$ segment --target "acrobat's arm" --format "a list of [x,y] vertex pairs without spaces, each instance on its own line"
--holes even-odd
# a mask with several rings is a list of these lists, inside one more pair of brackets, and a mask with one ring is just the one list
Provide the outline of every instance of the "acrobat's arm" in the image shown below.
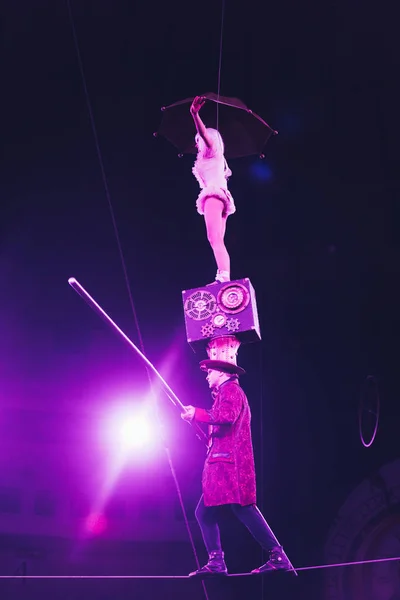
[[212,144],[210,139],[208,137],[207,133],[207,129],[204,124],[200,117],[199,112],[202,107],[206,101],[204,97],[196,96],[193,101],[190,110],[192,116],[196,127],[196,129],[199,135],[203,140],[207,148],[211,148]]

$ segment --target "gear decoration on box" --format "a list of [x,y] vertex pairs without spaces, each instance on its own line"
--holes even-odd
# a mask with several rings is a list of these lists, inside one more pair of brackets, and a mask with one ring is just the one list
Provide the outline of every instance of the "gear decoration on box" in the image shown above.
[[226,316],[222,313],[217,313],[212,317],[211,322],[213,326],[217,328],[221,328],[225,326],[227,320]]
[[235,318],[231,318],[227,320],[226,325],[227,330],[231,333],[233,333],[239,330],[240,326],[240,322],[239,319]]
[[242,285],[235,282],[227,285],[220,289],[217,300],[219,308],[225,312],[232,314],[238,313],[244,310],[248,305],[250,297],[248,290]]
[[184,310],[188,317],[194,320],[204,320],[209,318],[216,310],[217,304],[215,296],[211,293],[205,290],[198,290],[186,299]]
[[211,322],[207,323],[201,327],[201,332],[204,338],[205,337],[212,337],[214,333],[214,328],[212,322],[210,321]]

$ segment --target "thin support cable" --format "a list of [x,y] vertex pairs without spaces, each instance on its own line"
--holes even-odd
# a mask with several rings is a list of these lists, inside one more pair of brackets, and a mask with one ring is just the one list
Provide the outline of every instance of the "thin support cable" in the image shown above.
[[72,12],[70,0],[66,0],[67,4],[74,43],[78,61],[84,93],[92,131],[94,138],[97,156],[101,172],[104,187],[112,222],[122,266],[123,273],[131,307],[133,314],[136,327],[139,337],[140,346],[143,347],[137,315],[129,282],[129,279],[125,262],[121,243],[110,193],[108,182],[105,171],[104,163],[100,147],[98,135],[91,103],[87,85],[79,46],[78,39]]
[[386,562],[400,561],[400,557],[389,557],[391,558],[369,559],[371,560],[356,561],[340,563],[334,563],[321,565],[309,566],[304,567],[296,568],[297,571],[307,571],[321,569],[337,568],[341,567],[358,566],[368,564],[374,564]]
[[222,57],[223,45],[224,22],[225,14],[225,0],[222,0],[221,21],[220,35],[219,58],[218,69],[217,92],[217,104],[216,108],[217,112],[216,119],[216,128],[219,132],[219,102],[221,86]]
[[[142,335],[130,285],[127,269],[112,201],[107,179],[95,121],[89,94],[74,21],[71,6],[70,0],[66,0],[75,47],[89,116],[97,154],[101,171],[102,179],[109,208],[114,231],[127,290],[142,353],[145,354],[144,344]],[[183,501],[181,490],[179,484],[168,448],[164,444],[167,458],[178,496],[190,542],[198,569],[200,566],[199,561],[186,512]],[[145,366],[149,381],[158,424],[161,428],[161,423],[157,404],[155,398],[153,382],[149,369]],[[206,587],[204,581],[202,581],[203,588],[206,600],[209,600]]]
[[[190,576],[169,575],[109,575],[0,575],[0,579],[190,579]],[[386,562],[400,562],[400,556],[398,557],[393,557],[360,561],[327,564],[321,565],[301,567],[296,567],[296,571],[309,571],[319,569],[326,569],[353,566],[359,566],[367,564],[374,564]],[[228,577],[240,577],[249,576],[253,578],[261,576],[259,574],[247,573],[236,573],[234,574],[229,574]]]

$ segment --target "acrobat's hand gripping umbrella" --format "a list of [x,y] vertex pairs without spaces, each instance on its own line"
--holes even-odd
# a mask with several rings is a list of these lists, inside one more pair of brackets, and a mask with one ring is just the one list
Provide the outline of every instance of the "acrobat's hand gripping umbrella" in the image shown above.
[[[240,99],[222,96],[210,92],[202,95],[207,101],[201,110],[201,117],[207,127],[218,129],[224,141],[226,158],[236,158],[254,155],[261,155],[266,144],[270,137],[277,134],[263,119],[248,108]],[[162,108],[163,116],[160,126],[156,135],[162,135],[176,147],[181,154],[189,153],[194,155],[197,151],[194,140],[195,134],[195,126],[189,109],[194,98],[187,98],[183,100]]]

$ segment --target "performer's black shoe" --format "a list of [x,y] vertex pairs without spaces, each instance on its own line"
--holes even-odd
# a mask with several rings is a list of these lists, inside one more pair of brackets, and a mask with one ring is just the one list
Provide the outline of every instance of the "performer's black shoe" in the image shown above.
[[274,571],[291,571],[295,572],[294,568],[284,551],[282,547],[278,546],[269,551],[269,557],[268,561],[257,569],[255,569],[251,572],[254,574],[260,574],[269,572]]
[[228,574],[227,568],[224,559],[224,552],[211,552],[209,555],[209,559],[207,564],[201,568],[189,574],[189,577],[200,577],[223,576],[227,576]]

